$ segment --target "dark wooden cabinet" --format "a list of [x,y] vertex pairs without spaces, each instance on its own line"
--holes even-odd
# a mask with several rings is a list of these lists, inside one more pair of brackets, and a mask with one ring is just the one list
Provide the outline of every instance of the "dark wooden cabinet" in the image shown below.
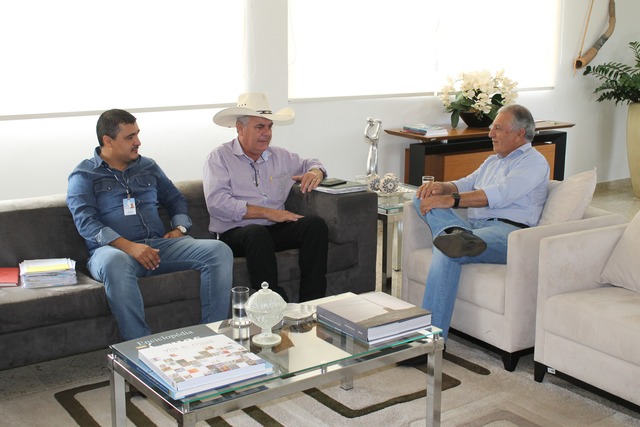
[[[493,151],[491,140],[488,136],[489,128],[464,128],[459,130],[448,128],[449,134],[444,136],[430,137],[413,134],[397,129],[384,130],[388,134],[419,141],[411,144],[409,148],[405,150],[405,162],[404,181],[409,184],[420,185],[422,175],[433,175],[437,181],[448,181],[463,177],[474,171]],[[551,169],[551,178],[561,181],[564,177],[564,171],[567,135],[565,131],[555,130],[574,126],[572,123],[545,121],[536,123],[537,134],[534,138],[533,144],[549,161]]]

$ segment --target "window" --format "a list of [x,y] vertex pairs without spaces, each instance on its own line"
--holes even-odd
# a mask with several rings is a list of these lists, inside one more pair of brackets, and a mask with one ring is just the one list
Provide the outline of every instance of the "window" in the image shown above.
[[207,105],[233,102],[244,87],[243,60],[244,2],[236,0],[187,0],[179,2],[166,0],[113,0],[106,2],[79,0],[22,0],[1,3],[0,8],[0,38],[4,41],[2,49],[3,63],[0,75],[0,116],[21,116],[74,113],[112,108],[145,109]]
[[452,0],[442,1],[406,0],[324,0],[321,7],[307,0],[289,0],[289,98],[305,98],[427,93],[437,92],[445,82],[447,76],[456,77],[460,72],[487,69],[493,73],[503,68],[509,78],[518,81],[518,89],[553,87],[557,67],[561,5],[559,0],[520,1],[517,5],[511,0]]

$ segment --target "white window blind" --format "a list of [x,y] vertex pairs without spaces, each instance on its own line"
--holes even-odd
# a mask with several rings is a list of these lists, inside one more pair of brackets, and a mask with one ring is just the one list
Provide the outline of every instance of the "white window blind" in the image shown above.
[[207,105],[233,102],[244,87],[243,58],[244,2],[236,0],[112,0],[107,2],[88,0],[21,0],[0,3],[0,38],[2,42],[2,66],[0,70],[0,116],[26,116],[102,110],[113,108],[139,109]]
[[322,5],[306,0],[289,0],[289,95],[290,99],[438,92],[449,76],[454,77],[463,72],[487,69],[492,72],[504,69],[507,77],[518,81],[518,89],[553,87],[557,70],[561,0],[512,1],[508,0],[456,0],[438,1],[412,0],[323,0]]

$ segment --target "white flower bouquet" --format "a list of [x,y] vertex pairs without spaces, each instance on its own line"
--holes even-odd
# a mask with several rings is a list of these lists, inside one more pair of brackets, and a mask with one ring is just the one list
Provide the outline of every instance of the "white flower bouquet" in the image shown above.
[[473,113],[479,120],[485,116],[492,122],[501,106],[514,103],[518,96],[516,91],[517,83],[504,75],[504,70],[498,71],[494,77],[488,70],[462,73],[455,79],[448,77],[448,84],[443,87],[441,98],[446,111],[451,113],[451,127],[457,127],[460,117],[460,113]]

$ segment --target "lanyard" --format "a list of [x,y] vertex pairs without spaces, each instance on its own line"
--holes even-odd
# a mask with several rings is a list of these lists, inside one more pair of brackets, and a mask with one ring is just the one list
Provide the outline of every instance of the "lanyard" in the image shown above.
[[[129,180],[128,179],[124,182],[121,181],[115,173],[114,171],[104,164],[103,163],[103,167],[109,171],[114,177],[119,184],[125,189],[127,196],[128,199],[130,199],[132,194],[132,192],[128,184]],[[123,176],[123,180],[124,178],[124,172],[122,172]]]

